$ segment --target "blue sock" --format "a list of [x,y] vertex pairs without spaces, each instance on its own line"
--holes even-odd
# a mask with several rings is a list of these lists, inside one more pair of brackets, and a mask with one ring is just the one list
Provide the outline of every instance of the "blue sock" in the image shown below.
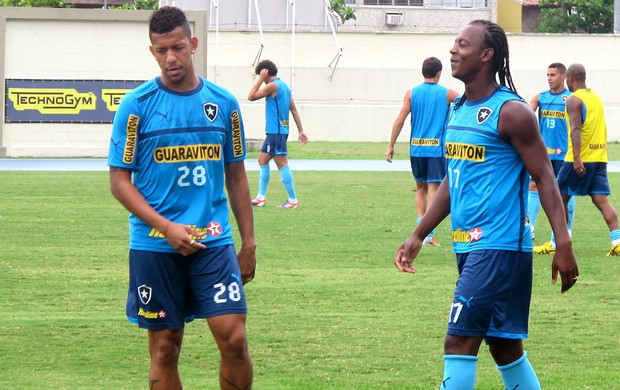
[[290,201],[295,202],[297,201],[297,198],[295,190],[293,177],[292,172],[288,165],[280,169],[280,175],[289,199]]
[[259,188],[257,197],[260,199],[264,199],[266,196],[267,189],[270,179],[270,167],[268,163],[267,165],[261,166],[260,165],[259,182]]
[[476,373],[476,369],[478,357],[476,356],[462,355],[444,355],[445,366],[444,371],[444,375],[440,386],[440,390],[463,390],[474,389]]
[[539,211],[541,206],[540,201],[539,193],[536,191],[529,191],[528,202],[528,214],[531,227],[535,227],[536,222]]
[[620,241],[620,230],[614,230],[610,232],[610,237],[612,241],[612,245],[617,245],[613,243],[619,241]]
[[[575,196],[571,197],[567,205],[568,219],[567,227],[570,235],[571,234],[574,219],[575,211],[575,202],[574,197]],[[551,236],[551,240],[552,244],[555,249],[555,236],[552,230]]]
[[573,230],[572,229],[575,213],[575,199],[573,195],[569,201],[567,205],[568,213],[568,228],[569,232]]
[[538,378],[527,358],[525,350],[523,356],[514,362],[504,366],[496,366],[500,371],[504,385],[507,390],[511,390],[515,389],[522,390],[540,390],[541,388]]

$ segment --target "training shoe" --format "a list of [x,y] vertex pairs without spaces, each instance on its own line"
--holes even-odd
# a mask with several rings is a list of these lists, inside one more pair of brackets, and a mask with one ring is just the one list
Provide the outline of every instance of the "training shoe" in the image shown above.
[[299,207],[299,202],[295,202],[294,204],[293,202],[286,200],[288,201],[282,204],[283,205],[278,205],[277,208],[293,209]]
[[618,245],[613,246],[609,252],[608,252],[607,256],[620,256],[620,244],[616,244]]
[[[546,242],[542,245],[533,247],[533,253],[538,254],[554,254],[556,250],[555,249],[550,241]],[[619,247],[619,252],[620,250],[620,245]]]
[[259,207],[264,207],[266,204],[266,199],[261,199],[255,198],[251,201],[252,205],[252,206]]
[[435,239],[434,237],[426,237],[423,242],[423,245],[428,246],[430,246],[439,247],[440,245]]

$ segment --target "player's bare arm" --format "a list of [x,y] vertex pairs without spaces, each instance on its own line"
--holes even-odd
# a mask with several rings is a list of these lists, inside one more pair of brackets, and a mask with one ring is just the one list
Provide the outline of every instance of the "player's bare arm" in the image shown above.
[[270,81],[271,76],[268,75],[268,69],[262,69],[255,84],[252,87],[248,95],[248,101],[254,101],[259,100],[268,96],[274,97],[278,90],[277,84]]
[[401,108],[398,115],[393,124],[389,144],[385,154],[386,156],[386,161],[391,162],[393,161],[394,149],[395,144],[398,137],[404,125],[405,121],[409,115],[411,110],[411,90],[408,90],[405,94]]
[[530,101],[529,105],[535,113],[538,108],[539,104],[539,99],[540,93],[539,93],[535,95],[534,95]]
[[460,93],[454,90],[450,89],[449,88],[447,96],[448,104],[451,104],[460,94]]
[[518,101],[508,101],[502,109],[498,126],[500,135],[508,140],[518,152],[531,176],[536,183],[540,196],[542,206],[548,217],[556,238],[556,251],[552,263],[552,283],[556,283],[558,271],[562,281],[562,292],[569,290],[576,282],[579,273],[578,268],[572,249],[572,242],[567,229],[565,211],[551,164],[543,141],[538,128],[535,113],[525,104]]
[[582,120],[581,115],[583,108],[583,101],[577,97],[571,96],[566,100],[566,108],[570,125],[570,133],[569,135],[571,139],[573,150],[573,162],[574,160],[573,168],[576,173],[581,176],[585,173],[585,167],[581,159],[580,150],[581,152],[581,131],[583,123]]
[[290,102],[290,112],[292,116],[298,130],[298,141],[305,145],[309,140],[304,130],[300,115],[295,104],[294,98],[291,95]]
[[444,220],[450,214],[450,196],[448,182],[445,176],[441,184],[440,184],[431,204],[423,218],[406,241],[398,247],[394,260],[394,263],[401,272],[415,273],[416,271],[412,264],[422,247],[424,238]]
[[196,241],[194,237],[201,237],[205,235],[185,225],[172,222],[155,211],[147,202],[135,186],[131,179],[132,171],[128,169],[114,167],[110,167],[110,190],[114,197],[131,213],[164,235],[166,239],[175,250],[184,255],[188,255],[195,252],[200,249],[205,249],[204,245]]
[[242,161],[229,164],[225,167],[226,186],[229,197],[230,206],[238,226],[241,238],[241,247],[238,254],[238,259],[242,277],[242,280],[244,284],[250,281],[254,278],[256,266],[256,243],[254,231],[253,213],[249,186],[244,164]]

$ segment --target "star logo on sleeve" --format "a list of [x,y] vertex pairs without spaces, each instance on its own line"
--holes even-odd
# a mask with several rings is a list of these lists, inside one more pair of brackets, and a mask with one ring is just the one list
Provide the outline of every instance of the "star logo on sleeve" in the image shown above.
[[487,107],[480,107],[477,113],[477,122],[479,125],[483,123],[489,118],[493,111],[493,110]]

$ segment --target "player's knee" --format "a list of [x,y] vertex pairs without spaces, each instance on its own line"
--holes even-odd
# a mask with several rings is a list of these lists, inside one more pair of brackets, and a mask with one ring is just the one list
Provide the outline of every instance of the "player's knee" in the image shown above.
[[181,347],[173,342],[160,341],[162,342],[159,342],[151,348],[151,358],[157,365],[162,366],[174,366],[178,365],[179,358]]
[[220,352],[223,358],[232,359],[246,359],[248,355],[247,339],[245,327],[236,327],[218,340],[218,344],[220,348]]

